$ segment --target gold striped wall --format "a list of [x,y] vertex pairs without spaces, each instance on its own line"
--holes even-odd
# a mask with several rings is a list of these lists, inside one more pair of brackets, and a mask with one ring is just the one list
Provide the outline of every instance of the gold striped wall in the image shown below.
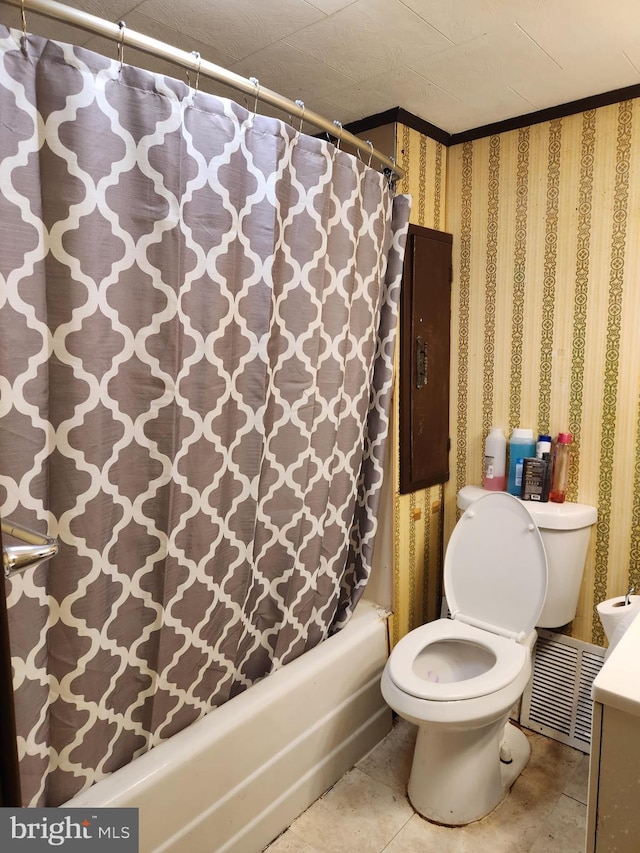
[[480,483],[484,437],[494,423],[508,431],[518,425],[552,433],[571,431],[576,445],[568,499],[597,506],[599,519],[593,534],[577,617],[569,630],[575,638],[603,644],[603,631],[594,609],[598,601],[625,593],[630,582],[640,586],[640,100],[633,100],[459,145],[447,149],[446,216],[440,227],[454,234],[454,262],[452,335],[451,478],[445,490],[445,542],[456,520],[455,493],[464,483]]
[[[406,495],[399,495],[399,472],[398,397],[396,393],[394,409],[393,446],[393,476],[394,488],[393,527],[394,615],[392,619],[391,636],[393,644],[415,627],[439,615],[439,577],[444,529],[442,512],[443,496],[441,486]],[[396,127],[396,156],[399,163],[407,172],[399,187],[399,192],[412,194],[411,223],[445,231],[445,206],[447,167],[447,150],[445,146],[399,123]]]
[[417,625],[438,615],[437,579],[441,570],[441,552],[457,519],[455,496],[462,484],[481,482],[483,443],[490,425],[500,425],[507,433],[515,426],[574,434],[574,453],[568,499],[596,505],[599,519],[592,536],[577,617],[567,631],[579,639],[603,645],[604,637],[594,606],[600,601],[623,593],[634,583],[640,593],[640,100],[633,100],[447,148],[404,125],[396,125],[397,159],[407,171],[399,189],[413,196],[411,222],[453,233],[454,271],[452,299],[451,478],[447,485],[403,496],[398,493],[398,430],[394,429],[394,642]]

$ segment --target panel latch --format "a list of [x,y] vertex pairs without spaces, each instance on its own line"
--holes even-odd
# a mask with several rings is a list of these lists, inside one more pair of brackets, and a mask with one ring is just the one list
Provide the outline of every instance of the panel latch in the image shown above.
[[416,340],[416,388],[419,390],[426,386],[427,382],[428,359],[427,354],[427,342],[423,340],[421,336],[418,336]]

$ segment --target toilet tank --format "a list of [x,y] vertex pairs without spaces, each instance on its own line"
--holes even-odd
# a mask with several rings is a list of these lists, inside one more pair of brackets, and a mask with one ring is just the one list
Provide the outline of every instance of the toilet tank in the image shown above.
[[[542,503],[523,501],[540,531],[546,552],[548,567],[548,583],[546,599],[536,627],[557,628],[566,624],[575,618],[578,600],[592,527],[597,522],[597,510],[593,506],[568,502],[560,504],[550,502]],[[466,486],[459,490],[457,504],[463,511],[481,496],[490,492],[475,486]]]

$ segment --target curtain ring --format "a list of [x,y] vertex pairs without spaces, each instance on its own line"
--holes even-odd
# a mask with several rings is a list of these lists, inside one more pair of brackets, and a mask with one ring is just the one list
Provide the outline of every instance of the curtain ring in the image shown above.
[[24,0],[21,0],[21,17],[22,29],[21,48],[26,55],[27,39],[27,34],[26,15],[25,11]]
[[198,51],[192,51],[191,53],[198,62],[196,71],[196,75],[194,89],[194,99],[196,94],[197,95],[199,87],[199,80],[202,60],[201,55]]
[[302,113],[300,120],[300,124],[297,132],[301,135],[304,121],[305,109],[305,103],[299,99],[294,102],[301,109]]
[[373,144],[370,140],[366,140],[366,144],[369,146],[370,150],[369,158],[367,166],[370,167],[374,148]]
[[340,150],[341,143],[343,134],[343,126],[341,122],[335,119],[333,123],[339,130],[339,134],[337,138],[336,150]]
[[259,98],[260,86],[258,78],[254,77],[250,77],[249,80],[255,87],[255,99],[253,112],[254,118],[257,113],[258,102]]
[[118,21],[118,26],[120,29],[120,39],[118,45],[118,60],[120,63],[120,71],[122,71],[124,62],[123,63],[124,45],[124,37],[126,26],[125,20]]

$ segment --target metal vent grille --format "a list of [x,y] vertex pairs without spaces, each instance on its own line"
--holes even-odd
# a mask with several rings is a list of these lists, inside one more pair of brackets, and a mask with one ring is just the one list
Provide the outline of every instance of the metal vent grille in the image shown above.
[[576,640],[570,637],[538,629],[538,638],[533,656],[533,674],[523,696],[520,723],[526,727],[588,753],[590,749],[592,710],[591,690],[593,681],[603,665],[605,649]]

